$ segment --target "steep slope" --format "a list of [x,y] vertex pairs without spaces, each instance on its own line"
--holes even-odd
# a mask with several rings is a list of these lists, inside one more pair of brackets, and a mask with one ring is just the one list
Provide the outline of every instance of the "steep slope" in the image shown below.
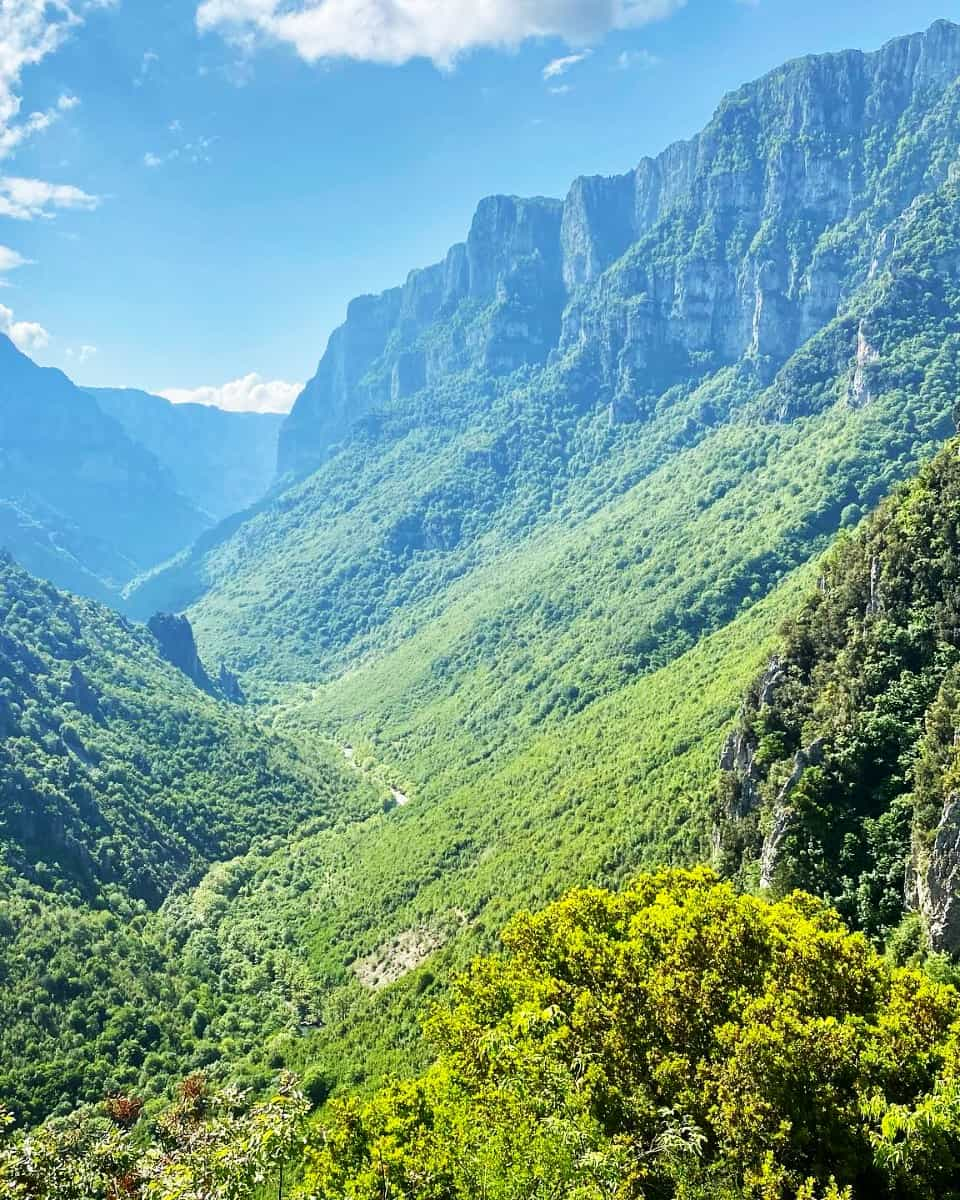
[[291,681],[318,684],[317,711],[346,740],[368,739],[415,786],[434,778],[440,764],[511,754],[536,728],[555,724],[673,657],[731,619],[911,472],[952,430],[950,415],[958,389],[958,193],[955,178],[960,28],[941,23],[872,55],[852,53],[793,63],[726,100],[703,135],[618,181],[577,183],[566,202],[494,200],[482,203],[468,241],[440,267],[414,274],[400,293],[356,303],[281,435],[281,466],[290,475],[321,466],[157,575],[131,600],[135,611],[190,604],[201,644],[269,690]]
[[179,492],[201,511],[217,522],[252,505],[267,492],[276,475],[278,437],[283,415],[228,412],[214,407],[195,404],[173,404],[161,397],[133,389],[88,389],[104,412],[119,422],[131,439],[147,448],[170,474]]
[[217,997],[245,981],[209,976],[203,963],[180,962],[175,933],[154,910],[168,895],[198,881],[207,868],[310,820],[317,829],[363,817],[380,807],[380,795],[359,776],[312,752],[309,738],[294,744],[264,732],[242,709],[212,700],[162,657],[152,636],[96,603],[66,596],[2,558],[0,573],[0,978],[16,984],[0,988],[0,1091],[23,1112],[39,1115],[101,1093],[110,1084],[139,1080],[154,1091],[193,1065],[230,1056],[230,1036],[249,1047],[256,1039],[256,1026],[226,1031],[215,1020],[226,1008]]
[[61,585],[105,600],[136,574],[165,559],[195,538],[211,521],[178,492],[175,481],[150,452],[135,442],[84,392],[57,370],[39,368],[0,334],[0,543],[31,569]]
[[[220,977],[255,978],[281,953],[317,1019],[315,1028],[291,1029],[283,1007],[258,1008],[260,1027],[275,1060],[303,1073],[321,1095],[414,1069],[427,1054],[420,1027],[428,1006],[478,948],[491,948],[501,926],[517,908],[547,903],[575,883],[620,884],[640,866],[696,862],[710,854],[710,797],[720,748],[743,691],[772,653],[777,627],[814,580],[805,569],[722,630],[658,671],[589,706],[558,729],[543,730],[503,765],[462,759],[440,772],[434,790],[362,823],[305,836],[300,832],[282,845],[253,851],[226,871],[214,870],[197,891],[168,905],[173,927],[190,931],[182,953]],[[311,710],[290,709],[278,724],[301,737],[310,732]],[[376,763],[361,744],[353,749],[356,767],[376,773]],[[249,1011],[250,997],[233,1000],[237,1014]]]
[[935,950],[960,951],[960,867],[958,811],[960,692],[960,446],[955,440],[921,473],[918,481],[897,494],[822,563],[817,588],[784,630],[781,644],[745,701],[738,725],[724,748],[718,847],[723,867],[780,894],[798,886],[830,897],[852,920],[876,934],[890,934],[908,908],[920,914]]
[[201,931],[257,972],[263,955],[282,947],[324,984],[321,1031],[280,1039],[286,1061],[318,1063],[334,1082],[407,1065],[416,1054],[415,1002],[518,904],[544,901],[573,880],[616,881],[638,866],[708,854],[712,777],[740,683],[769,661],[769,635],[820,553],[949,438],[960,384],[959,28],[943,23],[873,54],[848,53],[793,63],[726,100],[705,133],[617,181],[580,181],[565,202],[498,198],[482,203],[466,245],[395,292],[355,302],[280,437],[285,489],[204,539],[130,597],[141,610],[189,605],[202,650],[234,667],[283,728],[328,734],[410,801],[375,821],[244,859],[243,886]]

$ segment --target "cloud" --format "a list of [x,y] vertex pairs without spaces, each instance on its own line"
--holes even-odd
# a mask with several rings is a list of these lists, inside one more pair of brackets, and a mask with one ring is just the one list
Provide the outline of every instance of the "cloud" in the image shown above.
[[63,95],[56,106],[43,112],[34,112],[21,119],[22,100],[19,91],[22,73],[26,67],[36,65],[56,50],[75,28],[81,24],[88,10],[112,6],[114,0],[3,0],[0,4],[0,155],[7,155],[27,138],[49,126],[57,115],[75,106],[77,98]]
[[16,321],[12,310],[0,303],[0,333],[6,333],[17,347],[25,353],[33,353],[44,348],[49,344],[50,336],[46,329],[37,322]]
[[[161,154],[151,151],[144,154],[143,162],[146,167],[156,169],[179,158],[195,165],[209,164],[212,160],[211,151],[217,140],[216,137],[199,136],[191,140],[181,139],[180,144]],[[184,130],[181,121],[174,121],[168,127],[169,133],[179,137]]]
[[623,70],[651,68],[658,65],[661,61],[660,57],[645,49],[625,50],[618,55],[616,62],[617,69]]
[[[112,7],[118,0],[0,0],[0,159],[9,157],[26,141],[45,130],[79,104],[77,97],[65,92],[52,107],[22,115],[21,79],[25,68],[38,64],[57,50],[92,10]],[[95,207],[96,201],[78,188],[45,184],[35,181],[5,179],[0,186],[0,214],[21,219],[53,215],[49,209]],[[39,204],[23,201],[24,185],[29,185],[36,195],[36,188],[47,189],[45,200]],[[21,200],[13,195],[14,190],[21,192]]]
[[32,220],[36,218],[52,218],[55,210],[72,210],[91,211],[99,205],[101,199],[71,185],[52,184],[41,180],[0,175],[0,215],[20,220]]
[[134,87],[142,87],[150,76],[156,64],[160,63],[160,58],[158,54],[151,50],[147,50],[142,57],[138,72],[133,81]]
[[157,393],[174,404],[191,403],[213,406],[234,412],[286,413],[290,410],[304,385],[300,383],[291,383],[279,380],[265,382],[259,374],[252,373],[219,387],[211,386],[192,389],[167,389]]
[[554,59],[543,68],[542,76],[545,81],[564,75],[573,67],[584,61],[592,52],[588,49],[578,53],[572,54]]
[[0,245],[0,273],[5,273],[25,265],[30,265],[33,260],[26,259],[20,253],[13,249],[4,245]]
[[76,359],[78,365],[83,365],[99,351],[96,346],[84,344],[75,350],[72,348],[67,348],[65,354],[68,359]]
[[450,68],[462,54],[479,47],[513,47],[530,38],[559,37],[573,44],[583,44],[611,30],[633,28],[668,17],[684,6],[687,0],[202,0],[196,12],[199,31],[219,31],[238,44],[252,46],[257,39],[291,45],[306,62],[346,59],[398,65],[415,58],[428,58],[442,68]]

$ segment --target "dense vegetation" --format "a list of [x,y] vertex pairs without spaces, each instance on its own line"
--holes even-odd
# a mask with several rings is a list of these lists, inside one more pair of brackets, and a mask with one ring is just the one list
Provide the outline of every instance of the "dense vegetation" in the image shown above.
[[429,1024],[439,1056],[426,1075],[385,1090],[370,1103],[344,1102],[316,1141],[306,1191],[319,1196],[548,1197],[814,1197],[954,1197],[960,1176],[957,992],[911,970],[891,970],[862,937],[848,934],[832,911],[801,893],[773,905],[739,895],[703,870],[643,876],[618,895],[598,890],[575,892],[536,916],[519,915],[504,932],[506,955],[476,962]]
[[297,1195],[311,1200],[415,1197],[436,1200],[578,1197],[588,1200],[666,1197],[707,1200],[950,1200],[960,1182],[960,1032],[956,990],[913,969],[893,968],[822,903],[800,893],[772,905],[737,893],[704,870],[643,875],[617,894],[597,889],[573,892],[537,915],[519,914],[503,933],[504,953],[474,962],[429,1021],[428,1035],[437,1057],[420,1077],[391,1085],[369,1099],[337,1102],[310,1128],[303,1126],[306,1102],[289,1078],[272,1097],[246,1110],[240,1094],[215,1094],[201,1076],[186,1080],[174,1108],[152,1117],[136,1095],[121,1095],[0,1148],[0,1180],[11,1197],[99,1200],[116,1196],[253,1198],[262,1183],[282,1196],[285,1160]]
[[929,852],[957,779],[957,685],[960,657],[957,609],[960,574],[960,446],[955,440],[905,488],[823,560],[817,589],[784,628],[782,644],[743,708],[721,794],[723,857],[725,868],[755,882],[757,871],[779,895],[799,886],[830,898],[850,921],[878,936],[888,935],[900,922],[906,906],[922,909],[937,949],[960,950],[952,913],[951,854]]
[[[287,476],[257,507],[233,516],[127,592],[135,614],[191,607],[204,656],[239,673],[250,707],[224,705],[162,659],[149,632],[0,563],[0,1094],[22,1127],[56,1115],[35,1140],[15,1134],[0,1159],[14,1195],[253,1196],[305,1136],[301,1181],[309,1196],[648,1197],[724,1200],[927,1199],[958,1190],[956,993],[929,974],[952,971],[926,948],[960,949],[960,762],[954,741],[960,692],[960,449],[933,456],[953,430],[960,380],[959,29],[939,24],[921,44],[794,64],[726,100],[701,138],[624,179],[650,211],[614,236],[605,202],[625,181],[580,181],[566,204],[498,198],[482,204],[467,245],[389,294],[356,302],[283,436]],[[262,1093],[279,1069],[297,1070],[310,1102],[334,1105],[308,1133],[295,1086],[250,1113],[194,1076],[170,1115],[161,1115],[171,1080],[192,1071]],[[738,885],[772,887],[775,904],[742,896],[704,872],[633,878],[635,871],[703,861],[714,849]],[[508,927],[506,952],[463,971],[517,909],[554,903],[572,884],[626,888],[580,892]],[[725,752],[718,841],[713,843],[717,762],[742,697],[758,679]],[[922,466],[921,479],[860,526],[864,514]],[[688,154],[691,186],[665,186],[662,173]],[[215,692],[187,642],[186,670]],[[189,627],[166,616],[153,626],[175,639]],[[427,1042],[420,1020],[439,1001]]]
[[151,634],[95,603],[70,597],[31,577],[7,558],[0,560],[0,788],[3,799],[0,848],[0,1094],[19,1112],[39,1115],[101,1093],[106,1084],[149,1079],[156,1088],[192,1065],[228,1056],[231,1034],[251,1046],[258,1032],[251,1021],[241,1030],[216,1023],[221,983],[206,962],[178,963],[172,931],[153,910],[172,892],[197,882],[207,866],[311,819],[320,826],[355,819],[380,806],[379,795],[358,776],[263,732],[241,709],[214,701],[161,658]]

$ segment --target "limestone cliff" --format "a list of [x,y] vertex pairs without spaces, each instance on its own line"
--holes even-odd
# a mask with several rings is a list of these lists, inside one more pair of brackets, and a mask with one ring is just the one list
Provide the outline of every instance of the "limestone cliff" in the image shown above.
[[[838,314],[854,290],[879,271],[896,242],[896,224],[920,190],[934,188],[949,176],[951,158],[924,152],[923,143],[954,109],[960,61],[960,27],[941,20],[924,33],[896,40],[873,54],[854,51],[797,60],[728,96],[703,132],[616,178],[578,178],[564,201],[496,196],[480,203],[466,243],[452,247],[443,263],[411,273],[403,287],[354,301],[280,436],[280,473],[306,474],[366,415],[466,369],[504,375],[524,366],[560,361],[597,380],[590,396],[610,408],[615,423],[644,415],[655,397],[674,384],[748,357],[768,375]],[[852,335],[842,349],[851,366],[850,403],[865,404],[871,396],[866,371],[877,349]]]

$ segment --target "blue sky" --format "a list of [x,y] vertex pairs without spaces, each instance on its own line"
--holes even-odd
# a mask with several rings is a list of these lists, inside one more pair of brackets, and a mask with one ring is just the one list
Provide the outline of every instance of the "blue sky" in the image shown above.
[[849,47],[874,48],[892,36],[923,28],[939,17],[960,19],[960,4],[915,0],[584,0],[58,0],[0,0],[0,308],[0,323],[40,362],[60,366],[84,384],[129,385],[238,406],[284,406],[312,370],[351,296],[400,283],[410,268],[434,261],[465,234],[478,198],[493,192],[562,195],[575,174],[620,172],[705,123],[723,93],[794,55]]

